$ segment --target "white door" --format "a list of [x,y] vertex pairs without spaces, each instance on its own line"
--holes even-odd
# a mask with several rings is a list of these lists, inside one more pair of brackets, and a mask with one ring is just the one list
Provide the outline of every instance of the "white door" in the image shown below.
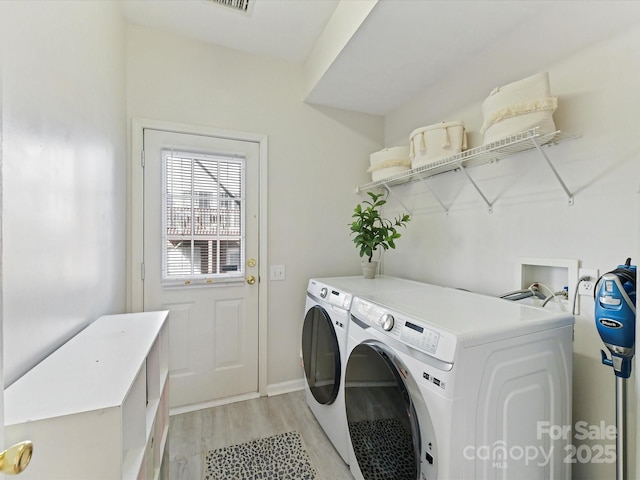
[[170,310],[170,407],[177,407],[208,402],[220,398],[258,392],[258,283],[259,143],[204,135],[180,133],[145,128],[143,132],[144,162],[143,306],[145,311],[164,309]]

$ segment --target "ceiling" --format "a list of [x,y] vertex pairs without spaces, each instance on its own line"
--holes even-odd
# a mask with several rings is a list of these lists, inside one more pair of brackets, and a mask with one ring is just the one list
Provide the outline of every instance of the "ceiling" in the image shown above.
[[[458,100],[481,99],[495,86],[518,79],[592,44],[640,22],[640,1],[556,0],[378,0],[367,0],[373,8],[335,53],[329,65],[310,88],[305,100],[310,103],[381,115],[387,114],[421,92],[457,74],[467,80]],[[252,53],[277,57],[290,62],[305,64],[329,22],[341,14],[340,2],[366,2],[359,0],[254,0],[247,14],[204,0],[121,0],[127,21],[134,24],[161,29],[207,42]]]
[[121,0],[127,21],[133,24],[161,29],[210,43],[257,54],[273,56],[292,62],[300,63],[304,62],[334,11],[340,0],[250,0],[250,8],[248,13],[243,12],[205,0]]

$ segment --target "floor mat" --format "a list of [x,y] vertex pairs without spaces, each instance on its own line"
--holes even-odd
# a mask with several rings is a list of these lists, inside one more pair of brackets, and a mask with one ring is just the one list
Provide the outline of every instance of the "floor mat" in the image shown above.
[[366,420],[349,423],[349,428],[355,455],[364,478],[374,480],[412,480],[417,477],[416,468],[416,459],[414,454],[411,434],[406,430],[398,420],[391,419]]
[[299,432],[293,431],[211,451],[205,456],[204,475],[204,480],[317,480],[317,475]]

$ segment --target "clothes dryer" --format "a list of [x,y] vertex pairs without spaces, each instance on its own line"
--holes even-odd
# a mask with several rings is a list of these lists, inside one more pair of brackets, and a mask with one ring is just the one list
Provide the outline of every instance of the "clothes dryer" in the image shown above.
[[345,405],[349,431],[348,444],[351,471],[355,479],[421,480],[538,479],[542,480],[570,478],[570,464],[564,461],[570,439],[548,436],[549,426],[571,425],[571,397],[573,317],[491,297],[443,287],[425,285],[416,289],[353,297],[347,345],[347,365],[345,371]]
[[395,277],[379,276],[373,279],[365,279],[361,276],[311,279],[308,284],[302,333],[302,356],[306,380],[305,389],[307,402],[314,415],[332,443],[345,462],[348,462],[347,439],[348,435],[344,399],[344,382],[345,354],[349,321],[349,311],[354,293],[379,293],[416,288],[420,283]]

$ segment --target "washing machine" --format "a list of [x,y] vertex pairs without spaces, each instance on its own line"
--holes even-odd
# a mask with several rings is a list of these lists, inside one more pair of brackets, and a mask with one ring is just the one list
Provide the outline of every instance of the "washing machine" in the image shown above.
[[469,292],[424,284],[419,288],[390,293],[384,292],[353,297],[348,332],[345,375],[345,407],[349,433],[347,441],[350,468],[355,480],[396,480],[571,479],[571,464],[565,461],[571,441],[570,435],[554,434],[571,426],[572,341],[574,320],[572,316]]
[[347,439],[348,435],[344,399],[344,385],[345,353],[347,341],[347,328],[349,324],[349,311],[354,293],[365,294],[372,294],[416,288],[420,284],[410,280],[387,276],[378,276],[373,279],[365,279],[361,276],[311,279],[308,284],[302,333],[302,357],[306,380],[305,385],[306,399],[308,405],[329,439],[344,461],[348,463]]

